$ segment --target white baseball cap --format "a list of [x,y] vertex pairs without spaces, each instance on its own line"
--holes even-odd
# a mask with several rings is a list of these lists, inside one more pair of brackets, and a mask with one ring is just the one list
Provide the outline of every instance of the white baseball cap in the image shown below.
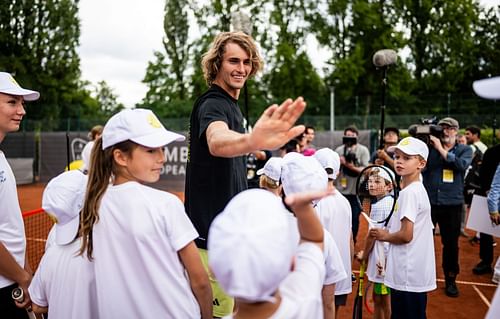
[[289,213],[284,206],[280,198],[262,189],[250,189],[240,193],[233,198],[219,215],[215,218],[210,227],[208,237],[208,256],[210,268],[225,292],[231,296],[251,302],[274,301],[273,295],[290,271],[295,245],[291,245],[292,239],[288,218]]
[[340,168],[340,158],[338,154],[329,148],[323,148],[318,150],[317,150],[314,155],[314,156],[318,161],[324,169],[325,169],[329,168],[333,170],[333,174],[328,174],[328,178],[332,179],[336,179],[338,175]]
[[64,245],[73,241],[78,233],[80,211],[83,207],[87,183],[87,176],[78,170],[72,170],[63,173],[50,180],[43,193],[42,202],[42,207],[47,213],[56,217],[56,229],[55,242],[59,245]]
[[281,177],[281,168],[283,160],[281,157],[271,157],[265,164],[263,168],[262,168],[257,171],[257,175],[264,175],[270,178],[275,181],[279,182]]
[[491,99],[495,100],[500,99],[500,76],[489,78],[478,80],[473,82],[473,89],[476,94],[481,97],[487,99]]
[[138,108],[136,109],[129,109],[123,110],[113,116],[109,119],[104,127],[102,137],[102,148],[103,150],[118,143],[129,140],[146,147],[155,148],[164,146],[175,141],[184,141],[185,137],[179,134],[166,130],[156,116],[151,110]]
[[404,153],[408,155],[419,155],[427,161],[429,150],[426,144],[421,140],[417,138],[411,137],[405,137],[395,146],[389,148],[387,151],[392,152],[396,149],[398,149]]
[[328,185],[328,177],[325,170],[315,158],[303,156],[302,154],[296,152],[287,153],[283,158],[282,173],[282,178],[281,176],[284,191],[286,195],[291,195],[297,193],[316,191],[325,191]]
[[6,72],[0,72],[0,93],[3,93],[11,95],[19,96],[23,96],[24,100],[28,101],[32,101],[36,100],[40,97],[40,93],[36,91],[25,89],[20,86],[12,76],[12,75]]

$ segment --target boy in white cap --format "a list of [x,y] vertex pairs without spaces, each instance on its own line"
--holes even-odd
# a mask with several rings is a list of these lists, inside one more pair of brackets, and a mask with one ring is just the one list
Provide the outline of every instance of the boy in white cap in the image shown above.
[[[280,198],[263,189],[251,189],[236,195],[215,219],[210,227],[208,241],[209,265],[225,292],[236,299],[237,312],[225,318],[322,318],[322,311],[320,293],[325,273],[324,257],[322,253],[323,245],[323,230],[310,201],[325,196],[326,192],[319,192],[292,195],[285,200],[296,214],[300,232],[301,242],[297,250],[289,243],[292,237],[290,225],[287,219],[287,211]],[[290,271],[295,252],[294,270]]]
[[174,141],[184,141],[184,136],[166,130],[152,111],[138,108],[124,110],[111,117],[104,127],[102,137],[96,140],[91,156],[88,187],[81,220],[82,246],[80,252],[94,260],[99,317],[107,318],[212,318],[212,291],[197,248],[194,241],[198,234],[186,214],[182,202],[175,195],[149,187],[143,184],[158,182],[165,160],[164,147]]
[[[332,193],[318,202],[316,209],[319,215],[320,220],[325,228],[332,236],[339,250],[344,269],[349,273],[352,268],[352,258],[354,247],[351,228],[352,216],[351,208],[348,200],[339,192],[335,188],[335,181],[338,176],[340,168],[340,159],[339,154],[328,148],[323,148],[316,151],[314,157],[321,165],[326,172],[328,177],[328,188]],[[336,283],[334,291],[334,306],[329,303],[330,315],[331,319],[334,314],[337,319],[339,312],[339,308],[346,305],[347,297],[352,291],[352,283],[351,276],[346,276],[346,278]],[[323,293],[324,301],[332,293],[327,286]]]
[[87,176],[77,170],[65,172],[54,178],[48,184],[44,191],[42,201],[42,208],[56,219],[54,231],[55,244],[51,245],[43,256],[29,288],[29,292],[33,303],[33,310],[38,313],[48,312],[48,316],[53,319],[62,318],[76,318],[89,319],[98,318],[95,279],[93,264],[84,256],[78,254],[81,244],[81,237],[78,236],[80,213],[83,206],[85,191],[87,184]]
[[402,189],[399,195],[393,215],[389,222],[389,230],[378,228],[374,228],[369,231],[371,236],[378,240],[390,242],[387,259],[385,279],[384,284],[391,288],[391,302],[392,318],[426,318],[427,292],[436,289],[436,278],[433,233],[433,228],[430,211],[430,203],[425,189],[420,179],[420,172],[424,169],[429,152],[427,145],[420,140],[412,137],[406,137],[399,142],[395,149],[395,172],[402,177]]
[[[0,314],[6,318],[27,318],[26,311],[17,307],[11,296],[12,290],[19,286],[25,291],[24,301],[18,307],[26,307],[31,302],[27,291],[31,278],[31,273],[26,256],[26,246],[24,225],[17,195],[15,178],[3,152],[0,149],[0,201],[1,205],[0,222]],[[8,133],[18,131],[23,117],[26,113],[24,107],[24,102],[37,100],[41,96],[38,92],[22,88],[9,73],[0,72],[0,144]]]

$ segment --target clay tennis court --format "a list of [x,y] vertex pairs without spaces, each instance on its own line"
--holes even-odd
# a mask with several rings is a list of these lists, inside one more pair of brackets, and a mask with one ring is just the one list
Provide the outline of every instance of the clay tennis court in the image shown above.
[[[444,295],[444,277],[440,266],[441,254],[440,236],[435,236],[436,258],[438,284],[438,289],[428,294],[427,316],[431,319],[457,319],[462,318],[466,319],[481,318],[485,316],[495,291],[496,285],[491,282],[491,275],[484,275],[478,276],[472,274],[472,269],[479,260],[479,244],[471,245],[465,237],[460,236],[460,260],[461,272],[457,279],[457,284],[461,295],[457,298],[450,298]],[[33,267],[37,266],[45,245],[45,238],[51,225],[50,219],[43,213],[38,213],[25,218],[26,231],[30,261]],[[45,185],[40,184],[18,186],[18,193],[22,212],[32,211],[41,207],[42,193]],[[353,287],[353,293],[349,296],[347,306],[341,309],[339,318],[352,318],[352,303],[354,299],[354,293],[357,283]],[[358,236],[358,246],[365,235],[367,227],[366,223],[362,219]],[[364,318],[372,318],[365,308],[364,313]],[[498,247],[495,247],[495,261],[499,253]],[[353,266],[354,272],[360,267],[356,262]],[[183,193],[176,193],[176,195],[183,199]],[[356,247],[356,252],[361,248]],[[472,234],[471,230],[467,231]]]

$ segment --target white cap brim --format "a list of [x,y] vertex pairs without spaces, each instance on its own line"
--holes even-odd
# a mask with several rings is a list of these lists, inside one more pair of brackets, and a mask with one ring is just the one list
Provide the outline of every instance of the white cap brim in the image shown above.
[[138,144],[146,147],[155,148],[166,146],[172,142],[178,141],[180,142],[185,140],[185,136],[170,131],[162,130],[158,130],[157,132],[143,136],[131,139],[134,142]]
[[264,174],[264,168],[260,168],[262,169],[257,170],[256,174],[259,175],[259,176]]
[[79,224],[79,215],[78,215],[70,221],[64,225],[60,225],[56,224],[56,234],[55,238],[56,244],[61,245],[65,245],[72,242],[76,237],[78,232]]
[[481,97],[487,99],[491,99],[495,100],[500,99],[500,76],[479,80],[473,82],[473,89],[476,94]]
[[36,91],[24,89],[22,88],[10,88],[6,89],[0,89],[0,92],[3,93],[11,95],[19,96],[23,96],[24,100],[27,101],[34,101],[39,99],[40,95],[40,93]]

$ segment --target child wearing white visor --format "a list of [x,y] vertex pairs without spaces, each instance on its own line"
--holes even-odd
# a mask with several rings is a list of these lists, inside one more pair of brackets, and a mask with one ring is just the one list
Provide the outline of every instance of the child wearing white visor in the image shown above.
[[78,254],[81,244],[81,238],[78,234],[79,228],[80,212],[83,206],[85,190],[87,185],[87,176],[77,170],[62,173],[51,180],[47,185],[44,191],[42,201],[42,208],[56,220],[53,230],[54,243],[48,248],[43,256],[29,288],[29,292],[33,305],[33,310],[38,313],[48,312],[49,318],[98,318],[95,280],[93,264],[84,256]]

